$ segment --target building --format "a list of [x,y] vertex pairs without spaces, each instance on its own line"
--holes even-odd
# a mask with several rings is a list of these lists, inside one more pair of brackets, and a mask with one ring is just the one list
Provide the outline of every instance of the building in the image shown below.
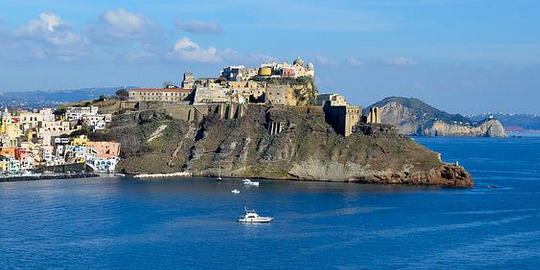
[[265,95],[265,103],[273,105],[280,105],[297,106],[297,100],[294,88],[286,85],[273,85],[267,87]]
[[378,107],[371,107],[369,110],[369,112],[366,118],[366,123],[380,124],[381,122],[380,108]]
[[195,74],[187,72],[183,74],[183,78],[181,86],[184,89],[193,89],[195,80],[194,75]]
[[236,65],[238,66],[230,66],[224,67],[220,73],[220,77],[222,77],[229,81],[241,81],[250,79],[247,75],[248,73],[245,66],[241,65]]
[[310,63],[306,65],[305,64],[304,60],[302,60],[299,56],[298,58],[294,60],[293,65],[296,71],[296,76],[299,77],[307,76],[313,78],[315,75],[315,69],[313,63]]
[[89,107],[68,107],[65,114],[68,121],[72,121],[83,120],[84,117],[90,115],[96,115],[98,114],[98,110],[99,108],[95,106],[91,106]]
[[362,118],[362,110],[360,107],[348,105],[342,106],[332,106],[331,102],[327,101],[324,106],[325,118],[326,122],[332,126],[336,132],[344,136],[348,136],[352,134],[354,129],[354,126],[361,122]]
[[241,104],[247,102],[249,99],[249,94],[246,95],[241,89],[238,89],[226,87],[218,87],[214,88],[204,87],[196,87],[194,96],[193,100],[193,104],[218,103],[234,103]]
[[293,67],[283,67],[281,70],[281,76],[283,77],[294,78],[298,77],[296,75],[296,69]]
[[119,156],[120,154],[120,143],[116,142],[112,142],[104,141],[96,142],[90,141],[86,143],[88,153],[93,154],[94,154],[99,158],[115,158]]
[[162,102],[180,102],[186,100],[191,93],[193,89],[178,88],[172,87],[170,88],[134,88],[129,91],[129,101],[136,102],[149,102],[153,101]]
[[83,122],[90,128],[95,131],[96,130],[102,130],[106,128],[106,124],[111,122],[112,120],[112,115],[110,114],[100,114],[98,115],[88,115],[84,117],[83,118]]
[[86,145],[87,154],[85,157],[85,163],[89,166],[95,171],[100,172],[115,172],[115,167],[118,162],[118,158],[120,153],[120,144],[116,142],[104,142],[87,142]]
[[331,102],[331,106],[344,106],[348,105],[344,97],[338,94],[322,94],[317,96],[317,105],[322,106],[324,106],[327,101]]
[[15,159],[14,157],[10,156],[0,156],[0,171],[8,173],[16,173],[20,171],[20,162],[16,160]]

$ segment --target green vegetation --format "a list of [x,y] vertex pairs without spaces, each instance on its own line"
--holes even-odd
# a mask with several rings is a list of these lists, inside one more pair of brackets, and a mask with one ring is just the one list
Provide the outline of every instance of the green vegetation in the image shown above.
[[423,117],[428,118],[433,118],[441,120],[445,122],[450,123],[455,122],[472,123],[471,120],[459,114],[450,114],[443,111],[437,109],[427,104],[420,100],[415,98],[395,97],[388,97],[372,105],[373,106],[382,107],[386,104],[393,101],[404,106],[415,110],[419,113],[424,114]]

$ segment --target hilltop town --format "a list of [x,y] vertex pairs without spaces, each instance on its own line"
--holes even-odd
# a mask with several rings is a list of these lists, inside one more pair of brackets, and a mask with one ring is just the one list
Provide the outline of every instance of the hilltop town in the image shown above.
[[34,111],[3,111],[0,124],[0,168],[4,173],[15,174],[30,170],[51,171],[79,164],[79,170],[89,170],[95,172],[120,172],[133,174],[185,172],[202,176],[213,176],[219,173],[229,177],[242,177],[309,180],[348,181],[455,186],[471,186],[471,176],[461,166],[442,163],[439,155],[398,134],[395,127],[382,124],[378,106],[373,106],[365,110],[346,101],[345,97],[337,93],[320,93],[315,84],[315,66],[298,58],[292,63],[264,63],[253,69],[240,65],[224,67],[216,78],[196,78],[193,73],[185,72],[179,85],[167,82],[160,88],[135,88],[118,90],[115,97],[102,97],[97,100],[85,101],[54,109],[46,108]]
[[[315,68],[312,63],[306,64],[299,56],[293,63],[264,63],[256,68],[247,68],[242,65],[224,67],[216,78],[195,78],[194,74],[186,72],[180,85],[165,82],[162,88],[131,88],[127,97],[122,97],[118,105],[120,109],[137,110],[163,108],[176,112],[187,121],[205,117],[212,106],[217,107],[222,117],[238,117],[245,113],[247,104],[302,107],[323,107],[328,123],[335,128],[337,133],[347,136],[354,132],[355,125],[362,121],[377,123],[377,108],[373,108],[369,115],[363,117],[361,108],[347,103],[344,97],[338,94],[319,94],[314,82]],[[46,108],[30,111],[8,111],[6,107],[1,113],[0,130],[0,170],[9,173],[16,173],[41,167],[58,166],[68,164],[85,164],[92,170],[102,172],[114,172],[120,156],[120,143],[112,141],[90,141],[84,131],[96,131],[105,129],[112,120],[112,113],[101,113],[98,106],[75,106],[63,108]],[[281,130],[281,123],[273,123],[269,130],[273,135]]]

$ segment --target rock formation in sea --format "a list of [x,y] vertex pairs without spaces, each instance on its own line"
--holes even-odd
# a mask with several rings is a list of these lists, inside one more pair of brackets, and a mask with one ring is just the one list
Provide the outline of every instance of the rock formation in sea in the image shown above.
[[450,114],[439,110],[415,98],[390,97],[382,100],[370,106],[367,110],[371,107],[375,106],[380,108],[381,120],[382,123],[396,126],[401,134],[421,136],[450,136],[473,137],[507,137],[506,131],[498,119],[490,118],[480,121],[473,121],[468,118],[458,114]]
[[245,105],[243,116],[223,119],[221,114],[210,114],[199,120],[188,121],[164,109],[125,112],[114,117],[110,128],[90,135],[95,139],[117,140],[122,143],[122,159],[117,167],[127,173],[164,173],[186,171],[202,176],[217,176],[220,170],[221,176],[319,181],[344,181],[385,184],[435,185],[453,187],[468,187],[474,185],[471,176],[463,167],[442,162],[439,154],[427,149],[406,136],[400,135],[393,126],[378,124],[362,124],[356,127],[357,132],[347,137],[339,135],[326,123],[322,110],[311,110],[304,107],[284,107],[253,105]]

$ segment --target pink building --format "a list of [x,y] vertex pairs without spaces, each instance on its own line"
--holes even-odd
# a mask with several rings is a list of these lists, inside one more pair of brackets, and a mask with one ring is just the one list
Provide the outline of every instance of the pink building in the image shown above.
[[95,153],[97,156],[97,158],[115,158],[119,156],[120,152],[120,143],[114,142],[106,142],[102,141],[104,142],[87,142],[86,145],[87,148],[90,153]]
[[296,75],[296,69],[292,67],[283,67],[282,70],[282,77],[295,77]]

